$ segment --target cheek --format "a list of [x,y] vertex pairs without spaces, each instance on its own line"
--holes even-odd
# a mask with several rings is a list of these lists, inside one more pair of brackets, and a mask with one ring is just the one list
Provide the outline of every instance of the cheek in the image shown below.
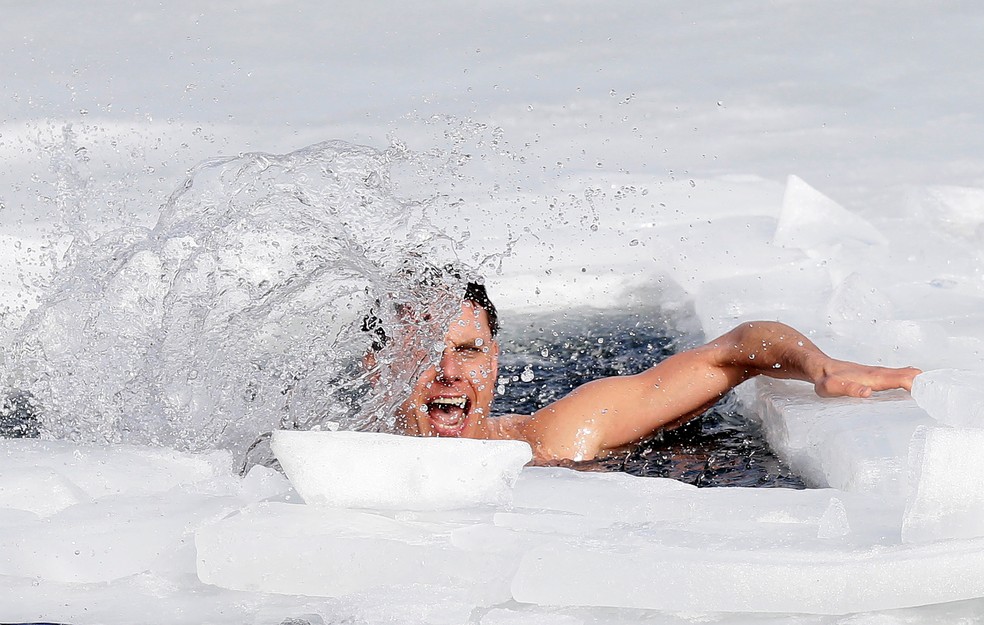
[[435,368],[429,368],[418,378],[413,387],[412,394],[412,398],[415,399],[425,396],[428,391],[432,386],[437,376]]
[[490,361],[486,361],[469,368],[469,376],[473,384],[476,388],[480,389],[494,385],[493,373],[494,367]]

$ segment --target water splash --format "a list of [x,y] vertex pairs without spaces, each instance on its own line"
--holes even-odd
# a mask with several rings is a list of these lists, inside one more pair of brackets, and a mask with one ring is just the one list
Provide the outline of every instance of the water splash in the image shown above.
[[[197,167],[165,203],[154,228],[124,227],[90,242],[77,236],[42,305],[30,315],[10,344],[2,386],[31,394],[40,406],[43,436],[87,442],[159,444],[192,450],[219,447],[243,450],[262,432],[277,428],[312,428],[333,420],[352,430],[392,428],[393,409],[427,361],[433,345],[458,310],[463,279],[432,268],[455,259],[459,240],[435,226],[427,215],[448,200],[428,187],[420,172],[434,170],[433,155],[414,154],[399,144],[382,151],[335,141],[322,143],[283,156],[257,153],[208,161]],[[402,327],[396,311],[428,309],[429,319],[383,349],[370,372],[361,365],[370,337],[358,329],[371,307],[392,336]],[[393,353],[399,347],[402,353],[421,354],[413,363]]]

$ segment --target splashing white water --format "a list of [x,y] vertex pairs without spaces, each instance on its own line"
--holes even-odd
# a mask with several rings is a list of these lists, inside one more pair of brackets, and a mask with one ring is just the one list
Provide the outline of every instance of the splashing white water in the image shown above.
[[[464,279],[433,268],[455,259],[457,240],[431,223],[428,214],[446,200],[425,183],[436,154],[423,157],[397,145],[382,151],[341,142],[326,142],[281,156],[256,153],[208,161],[197,167],[165,204],[155,228],[120,228],[91,243],[77,236],[44,302],[19,330],[7,355],[7,388],[31,393],[40,406],[44,436],[81,441],[161,444],[184,449],[229,448],[241,451],[260,433],[278,428],[313,428],[329,419],[351,429],[391,428],[393,410],[427,359],[427,353],[457,310]],[[391,336],[397,327],[396,308],[427,306],[431,319],[381,352],[376,370],[367,373],[361,364],[370,337],[359,328],[371,307]],[[397,361],[390,352],[396,343],[424,355],[419,362]],[[372,392],[374,377],[387,392]]]

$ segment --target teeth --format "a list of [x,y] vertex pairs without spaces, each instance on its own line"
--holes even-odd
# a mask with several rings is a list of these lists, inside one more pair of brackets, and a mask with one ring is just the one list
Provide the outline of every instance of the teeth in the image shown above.
[[465,408],[467,400],[465,397],[459,397],[455,398],[437,398],[428,403],[432,405],[448,405],[457,407],[463,410]]

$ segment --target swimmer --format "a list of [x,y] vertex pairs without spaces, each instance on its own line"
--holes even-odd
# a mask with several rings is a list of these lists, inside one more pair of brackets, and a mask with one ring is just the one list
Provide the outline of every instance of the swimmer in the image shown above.
[[[498,370],[497,313],[483,285],[469,282],[459,313],[445,334],[443,351],[438,363],[428,368],[416,381],[409,397],[399,406],[398,424],[407,435],[526,441],[531,446],[536,463],[591,460],[617,448],[636,443],[662,428],[673,427],[704,413],[730,389],[758,375],[808,381],[820,397],[869,397],[873,392],[901,388],[909,391],[919,369],[868,366],[830,358],[799,332],[780,322],[760,321],[744,323],[705,345],[673,355],[639,374],[598,379],[582,385],[564,397],[528,415],[490,416]],[[375,332],[374,348],[380,348],[386,337],[371,320],[363,329]]]

